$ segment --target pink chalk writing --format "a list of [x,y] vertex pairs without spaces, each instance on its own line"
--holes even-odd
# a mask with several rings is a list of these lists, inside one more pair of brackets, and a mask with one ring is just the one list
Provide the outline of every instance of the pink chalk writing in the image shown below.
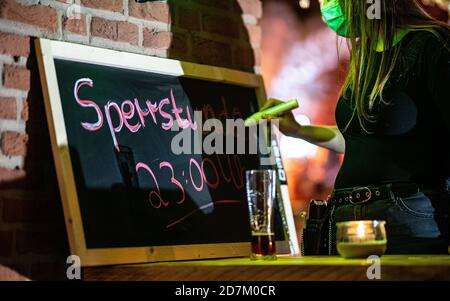
[[[126,100],[122,103],[121,107],[122,115],[125,126],[129,129],[130,132],[134,133],[138,131],[141,127],[141,124],[138,123],[134,125],[130,125],[128,122],[129,119],[133,118],[135,109],[134,105],[130,100]],[[129,109],[128,111],[124,109],[127,105]]]
[[[210,189],[215,190],[219,186],[221,178],[215,163],[210,158],[203,158],[200,164],[194,157],[189,160],[189,173],[188,173],[192,186],[197,192],[201,192],[204,188],[206,184]],[[233,165],[229,159],[224,167],[220,161],[220,158],[217,158],[222,175],[226,182],[232,182],[236,189],[239,190],[243,189],[244,183],[243,176],[245,168],[242,165],[238,156],[233,157]],[[158,209],[162,206],[167,207],[171,204],[169,201],[164,199],[160,190],[158,181],[151,167],[145,163],[139,162],[136,166],[136,171],[138,172],[142,169],[146,171],[151,177],[157,189],[149,192],[148,198],[152,207]],[[179,180],[175,176],[176,173],[173,166],[170,162],[164,161],[159,163],[159,169],[161,170],[165,168],[169,169],[171,174],[170,178],[170,182],[178,188],[181,194],[181,198],[175,203],[180,205],[180,204],[184,203],[186,194],[185,189]],[[214,180],[207,179],[206,172],[206,164],[210,166],[208,170],[212,170],[214,174]],[[229,172],[230,176],[225,178],[226,174],[225,169]],[[182,171],[181,175],[185,175],[184,171]],[[153,202],[156,196],[157,201]]]
[[[136,133],[146,126],[146,118],[149,114],[154,125],[158,125],[157,116],[161,116],[163,120],[160,125],[163,130],[170,131],[175,121],[181,129],[185,129],[189,127],[194,130],[198,129],[196,123],[192,118],[189,106],[184,109],[178,106],[172,89],[170,89],[168,97],[162,99],[158,102],[145,101],[144,109],[136,97],[133,101],[126,99],[121,102],[110,100],[103,106],[104,116],[101,109],[95,101],[82,99],[79,96],[81,87],[86,86],[94,89],[94,84],[92,80],[88,78],[81,78],[76,81],[74,88],[74,97],[77,103],[82,107],[95,109],[98,119],[95,123],[81,122],[81,126],[85,129],[91,132],[101,130],[105,114],[114,147],[119,151],[117,134],[125,128],[131,133]],[[132,124],[131,121],[136,115],[138,120]],[[181,117],[183,111],[186,116],[186,120]]]
[[[190,161],[189,168],[190,174],[190,178],[195,190],[200,191],[204,190],[203,189],[204,181],[203,173],[199,164],[196,160],[192,158]],[[200,176],[201,181],[200,185],[198,185],[194,182],[193,177],[192,165],[194,165],[196,168]]]
[[[151,205],[153,207],[157,209],[161,207],[161,205],[162,205],[166,207],[170,204],[166,200],[165,202],[161,195],[161,193],[158,182],[151,168],[147,165],[143,163],[138,163],[136,166],[136,171],[138,172],[141,168],[146,170],[152,177],[155,183],[157,190],[155,191],[151,191],[149,192],[149,196],[148,198]],[[153,196],[157,196],[158,202],[155,204],[153,201]]]
[[91,79],[87,78],[82,78],[78,80],[77,80],[74,87],[74,95],[75,99],[79,105],[80,104],[82,107],[90,107],[94,108],[96,112],[98,117],[98,121],[94,123],[82,122],[81,123],[82,127],[87,130],[90,131],[96,131],[102,127],[103,123],[103,115],[100,108],[95,102],[88,100],[83,100],[78,97],[79,90],[82,86],[86,85],[92,88],[93,88],[93,82]]
[[178,187],[182,193],[182,198],[178,201],[175,203],[179,204],[183,203],[185,199],[185,191],[183,187],[179,181],[174,177],[174,170],[172,164],[171,164],[168,162],[161,162],[160,165],[160,169],[163,169],[161,168],[166,167],[170,169],[171,173],[171,183],[172,183]]
[[[217,169],[211,159],[207,158],[204,158],[202,161],[201,165],[201,169],[203,173],[203,178],[205,182],[208,186],[210,188],[215,189],[218,187],[220,179],[219,180],[219,175]],[[214,171],[215,177],[215,182],[211,183],[207,178],[205,172],[205,163],[208,163],[213,171]]]

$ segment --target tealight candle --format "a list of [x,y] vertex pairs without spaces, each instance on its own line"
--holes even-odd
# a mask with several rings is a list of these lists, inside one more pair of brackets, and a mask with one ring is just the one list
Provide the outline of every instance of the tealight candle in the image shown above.
[[366,258],[371,255],[375,255],[380,256],[384,254],[386,250],[386,246],[387,242],[385,228],[385,222],[376,220],[372,221],[355,221],[341,222],[337,223],[336,242],[337,250],[340,255],[345,258]]

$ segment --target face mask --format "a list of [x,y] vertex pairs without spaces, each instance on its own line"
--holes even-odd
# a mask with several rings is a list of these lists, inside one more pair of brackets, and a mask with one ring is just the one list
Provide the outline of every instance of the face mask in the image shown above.
[[321,5],[321,9],[322,15],[324,19],[328,26],[340,36],[347,37],[348,31],[348,25],[346,22],[346,18],[339,3],[339,0],[331,0],[326,3]]
[[[340,5],[338,0],[331,0],[324,4],[321,5],[321,9],[322,15],[324,19],[328,26],[340,36],[344,37],[348,37],[348,28],[349,26],[346,22],[346,18]],[[394,38],[393,46],[396,46],[406,35],[409,31],[407,28],[402,30],[398,31]],[[377,44],[375,47],[377,52],[381,52],[386,50],[385,44],[383,40],[379,39]]]

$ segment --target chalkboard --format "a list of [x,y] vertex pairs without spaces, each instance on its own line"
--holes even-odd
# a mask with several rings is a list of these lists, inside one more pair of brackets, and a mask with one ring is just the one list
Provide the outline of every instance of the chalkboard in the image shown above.
[[[193,139],[205,139],[209,133],[201,130],[202,122],[212,118],[220,119],[225,127],[225,119],[242,119],[257,111],[262,93],[262,80],[256,75],[227,69],[190,64],[109,50],[40,39],[37,43],[38,54],[51,136],[71,248],[73,254],[81,254],[81,265],[91,265],[248,255],[249,249],[250,233],[245,187],[244,170],[260,168],[261,154],[210,154],[194,147]],[[284,209],[282,205],[276,209],[276,235],[280,250],[288,251],[289,238]],[[246,132],[245,138],[248,146],[250,137]]]

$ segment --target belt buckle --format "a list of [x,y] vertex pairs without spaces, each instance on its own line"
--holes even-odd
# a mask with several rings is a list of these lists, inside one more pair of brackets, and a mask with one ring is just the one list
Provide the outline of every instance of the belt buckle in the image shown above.
[[[354,205],[362,204],[367,202],[371,199],[372,193],[372,192],[369,187],[365,186],[363,187],[355,187],[351,192],[349,195],[349,202]],[[353,201],[353,194],[358,191],[365,191],[365,193],[366,199],[357,202]],[[361,193],[363,192],[358,192]]]

